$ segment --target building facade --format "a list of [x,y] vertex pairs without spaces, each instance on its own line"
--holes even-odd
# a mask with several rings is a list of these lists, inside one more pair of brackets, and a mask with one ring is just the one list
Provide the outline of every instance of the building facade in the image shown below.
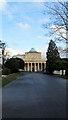
[[28,52],[25,52],[25,56],[23,60],[24,60],[25,66],[24,67],[24,71],[33,72],[39,72],[44,71],[45,68],[46,70],[46,59],[42,59],[41,56],[41,52],[37,52],[34,48],[30,48],[32,49]]

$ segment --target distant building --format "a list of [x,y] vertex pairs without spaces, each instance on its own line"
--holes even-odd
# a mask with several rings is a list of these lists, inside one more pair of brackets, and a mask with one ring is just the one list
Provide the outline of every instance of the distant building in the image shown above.
[[24,69],[24,71],[27,71],[30,72],[28,71],[33,72],[40,72],[45,70],[46,68],[46,59],[42,59],[41,56],[41,52],[38,52],[34,49],[36,48],[30,48],[32,49],[28,52],[25,52],[25,54],[22,54],[14,55],[13,58],[19,58],[23,59],[25,64]]
[[28,52],[25,52],[25,54],[23,59],[25,63],[24,71],[28,71],[35,72],[40,71],[38,72],[43,71],[44,71],[45,68],[46,70],[46,59],[42,59],[41,56],[41,52],[37,52],[34,48],[30,48],[32,49]]
[[19,58],[24,59],[25,57],[25,55],[23,54],[17,54],[19,55],[14,55],[13,58]]

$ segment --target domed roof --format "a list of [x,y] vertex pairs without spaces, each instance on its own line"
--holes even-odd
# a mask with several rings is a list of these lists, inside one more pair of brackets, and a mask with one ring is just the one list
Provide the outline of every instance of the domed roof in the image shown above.
[[31,48],[31,50],[29,52],[33,53],[38,52],[34,49],[36,48]]

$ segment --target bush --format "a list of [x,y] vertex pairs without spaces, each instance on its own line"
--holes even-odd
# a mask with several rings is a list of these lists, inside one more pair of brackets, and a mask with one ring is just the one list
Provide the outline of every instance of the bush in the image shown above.
[[65,70],[66,69],[66,65],[64,64],[66,64],[64,60],[59,59],[59,60],[54,63],[54,70]]
[[10,69],[6,68],[5,67],[2,71],[2,74],[5,75],[9,75],[10,73]]
[[4,66],[11,70],[11,73],[14,73],[19,71],[19,66],[18,62],[15,58],[11,58],[7,60],[4,65],[6,65]]
[[23,69],[24,71],[24,61],[20,58],[15,58],[17,61],[19,65],[19,69]]

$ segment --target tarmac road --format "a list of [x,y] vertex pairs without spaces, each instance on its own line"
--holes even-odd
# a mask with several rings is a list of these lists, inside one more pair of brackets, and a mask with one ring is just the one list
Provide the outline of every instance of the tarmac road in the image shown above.
[[3,118],[65,118],[66,116],[66,80],[61,78],[56,77],[51,75],[48,75],[40,73],[31,73],[18,77],[18,79],[9,84],[4,87],[3,88],[2,92],[3,98],[2,96],[3,105],[2,112]]

